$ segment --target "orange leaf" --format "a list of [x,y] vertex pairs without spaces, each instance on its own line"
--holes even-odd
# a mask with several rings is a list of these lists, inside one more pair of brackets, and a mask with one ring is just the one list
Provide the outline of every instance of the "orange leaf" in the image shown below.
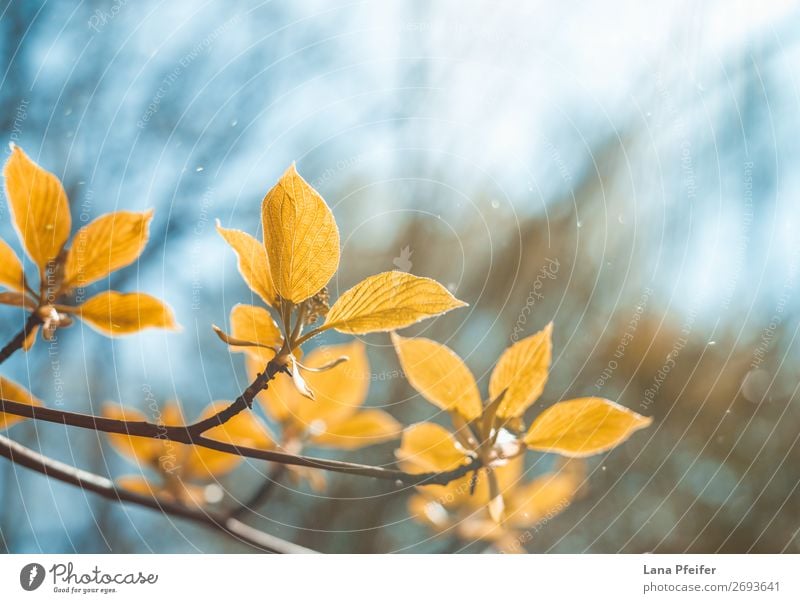
[[158,299],[143,293],[122,293],[114,291],[106,291],[91,298],[76,310],[79,317],[100,332],[109,336],[115,336],[133,333],[146,328],[160,328],[174,330],[179,328],[174,319],[171,309]]
[[84,287],[135,261],[143,251],[149,236],[149,224],[153,215],[153,209],[142,213],[122,211],[103,215],[78,231],[68,252],[65,267],[65,275],[64,288]]
[[5,164],[4,173],[6,190],[15,225],[21,240],[28,254],[37,265],[42,273],[48,262],[58,256],[70,233],[71,223],[68,199],[61,183],[56,176],[40,167],[25,154],[20,147],[13,145],[11,155]]

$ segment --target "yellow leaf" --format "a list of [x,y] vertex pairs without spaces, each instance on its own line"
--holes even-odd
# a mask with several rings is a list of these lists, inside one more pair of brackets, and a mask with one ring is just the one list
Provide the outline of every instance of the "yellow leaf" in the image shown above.
[[331,211],[323,199],[297,172],[293,163],[265,197],[262,204],[262,222],[266,249],[274,288],[279,296],[292,302],[298,303],[314,295],[326,285],[338,268],[340,254],[338,229]]
[[143,293],[123,293],[112,291],[106,291],[91,298],[77,309],[77,313],[80,318],[102,333],[112,337],[136,332],[146,328],[161,328],[173,330],[177,330],[178,326],[175,322],[171,309],[158,299]]
[[[400,448],[395,453],[401,468],[410,473],[440,472],[455,469],[471,461],[449,431],[439,425],[431,423],[419,423],[404,429]],[[431,501],[446,508],[457,508],[470,498],[472,474],[455,480],[444,486],[434,485],[419,486]]]
[[57,177],[36,164],[17,146],[13,144],[11,154],[5,165],[4,172],[6,190],[15,225],[26,251],[42,272],[50,260],[55,259],[59,254],[70,233],[71,221],[68,199],[61,183]]
[[216,228],[219,233],[236,253],[238,260],[238,269],[244,280],[251,290],[258,294],[268,305],[275,306],[275,290],[270,273],[265,246],[249,234],[239,230],[222,228],[218,220]]
[[144,249],[149,236],[149,224],[153,215],[153,209],[142,213],[122,211],[103,215],[79,230],[74,237],[71,247],[68,252],[65,267],[64,288],[84,287],[135,261]]
[[541,394],[546,383],[552,354],[551,336],[553,323],[549,323],[543,330],[512,345],[501,356],[491,376],[489,387],[490,398],[494,399],[505,391],[504,397],[498,410],[497,416],[503,418],[519,418],[525,411]]
[[[22,386],[4,377],[0,376],[0,399],[35,406],[40,406],[43,404]],[[7,429],[12,425],[24,419],[18,416],[6,413],[0,412],[0,431]]]
[[507,516],[507,522],[516,527],[523,528],[531,527],[543,519],[552,517],[566,509],[573,500],[581,482],[576,476],[570,473],[548,473],[537,478],[527,484],[516,489],[510,498]]
[[398,438],[401,434],[402,428],[398,421],[385,412],[375,409],[367,409],[356,413],[350,417],[325,429],[322,433],[313,436],[311,440],[314,444],[347,450],[352,450]]
[[[108,433],[108,440],[117,452],[140,465],[147,466],[152,466],[164,452],[164,440],[114,433]],[[102,406],[102,416],[111,419],[133,422],[143,422],[149,420],[144,414],[134,409],[126,408],[116,404],[107,403]],[[148,422],[160,422],[157,417]]]
[[404,432],[400,448],[396,452],[398,460],[405,471],[416,473],[439,472],[455,469],[462,465],[467,464],[469,460],[464,451],[453,438],[451,433],[443,427],[433,423],[424,422],[410,426]]
[[20,292],[24,291],[24,276],[22,264],[17,256],[8,244],[0,238],[0,284],[16,291]]
[[533,450],[556,453],[571,457],[586,457],[606,451],[622,443],[634,432],[650,425],[653,421],[615,403],[601,398],[587,397],[558,403],[547,409],[534,421],[524,439],[527,446]]
[[233,350],[244,352],[262,362],[262,371],[264,365],[275,356],[276,352],[270,347],[282,345],[282,336],[269,311],[264,308],[245,304],[237,304],[231,311],[230,319],[231,325],[231,335],[235,339],[252,342],[258,345],[244,347],[232,346]]
[[332,328],[345,333],[358,334],[399,329],[468,304],[453,297],[447,289],[434,280],[398,271],[391,271],[368,277],[341,295],[327,315],[324,328]]
[[341,357],[348,357],[347,361],[321,372],[301,371],[308,386],[315,394],[315,401],[304,400],[296,405],[296,417],[304,425],[309,426],[316,424],[322,427],[336,424],[358,411],[366,399],[369,390],[370,376],[369,364],[364,343],[356,339],[344,344],[318,347],[303,360],[303,365],[312,368],[323,367]]
[[444,410],[456,410],[466,419],[470,421],[480,416],[482,409],[479,391],[473,375],[458,355],[446,346],[425,338],[405,338],[393,333],[392,340],[406,378],[419,393],[433,404]]

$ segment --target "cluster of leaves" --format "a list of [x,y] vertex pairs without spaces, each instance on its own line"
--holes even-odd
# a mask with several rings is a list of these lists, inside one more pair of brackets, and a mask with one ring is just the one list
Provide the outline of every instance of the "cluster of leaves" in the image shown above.
[[[413,515],[436,530],[455,529],[463,538],[491,540],[506,550],[519,549],[520,531],[565,508],[579,491],[583,478],[580,458],[604,452],[620,444],[651,421],[603,398],[583,398],[561,402],[543,411],[526,430],[523,415],[543,392],[550,366],[552,325],[506,349],[495,366],[485,402],[468,367],[451,349],[430,339],[402,337],[395,332],[419,321],[467,305],[434,280],[394,271],[370,276],[340,295],[331,306],[327,285],[340,265],[339,231],[329,206],[291,165],[262,201],[262,242],[245,232],[216,225],[219,233],[235,252],[241,276],[264,305],[238,304],[231,310],[228,330],[213,328],[232,351],[244,353],[246,368],[254,383],[269,373],[255,397],[277,432],[248,410],[207,430],[206,437],[242,446],[297,454],[307,446],[350,450],[402,437],[397,456],[401,467],[409,473],[448,472],[468,465],[475,469],[443,486],[422,485],[409,502]],[[83,288],[136,260],[145,246],[151,213],[118,212],[103,216],[78,231],[71,247],[66,247],[70,226],[68,201],[60,182],[15,147],[5,169],[6,187],[20,241],[39,272],[39,289],[32,288],[18,257],[0,240],[0,283],[8,287],[0,302],[25,308],[48,339],[75,316],[111,337],[150,327],[176,328],[170,309],[147,294],[107,291],[82,302]],[[205,486],[236,467],[242,457],[168,439],[111,434],[111,443],[121,454],[139,465],[140,475],[120,478],[122,488],[199,506],[208,502]],[[452,431],[431,422],[404,427],[383,410],[364,408],[371,374],[364,344],[356,339],[341,345],[317,347],[304,357],[302,345],[330,328],[351,335],[388,331],[407,380],[425,399],[450,415]],[[550,473],[524,482],[524,455],[527,450],[557,454],[569,460]],[[0,377],[0,397],[34,406],[42,404],[21,386]],[[185,426],[179,406],[171,402],[150,419],[163,426]],[[137,410],[109,404],[104,407],[104,416],[133,422],[146,420]],[[316,489],[325,486],[319,470],[291,466],[295,478],[307,478]],[[200,419],[218,416],[231,403],[217,401],[203,412]],[[15,420],[0,413],[0,430]],[[26,333],[25,350],[33,343],[35,332]]]

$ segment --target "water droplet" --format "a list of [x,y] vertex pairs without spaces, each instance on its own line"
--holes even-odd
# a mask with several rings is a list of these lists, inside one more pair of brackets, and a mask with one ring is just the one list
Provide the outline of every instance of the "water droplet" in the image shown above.
[[449,289],[452,293],[453,292],[455,291],[457,287],[457,283],[451,282],[450,281],[447,285],[448,291]]
[[582,227],[582,223],[579,219],[577,222],[577,228],[581,228]]
[[194,170],[199,173],[200,172],[204,171],[204,167],[203,166],[199,166]]
[[231,119],[230,125],[231,127],[235,127],[238,125],[238,121],[237,119],[233,119],[232,121]]
[[619,214],[617,218],[619,224],[625,224],[625,218],[623,214]]
[[72,108],[67,108],[64,113],[65,116],[68,116],[72,114],[73,110]]
[[601,467],[602,472],[603,471],[606,471],[607,469],[607,468],[605,465]]
[[732,409],[727,409],[725,412],[726,415],[730,415],[732,411],[730,410]]
[[497,209],[500,207],[500,203],[498,200],[494,199],[491,201],[491,205],[493,209]]
[[403,486],[403,482],[399,479],[395,481],[395,485],[397,488],[401,488]]
[[714,340],[710,340],[712,341],[708,341],[707,345],[710,346],[714,346],[716,345],[716,341]]

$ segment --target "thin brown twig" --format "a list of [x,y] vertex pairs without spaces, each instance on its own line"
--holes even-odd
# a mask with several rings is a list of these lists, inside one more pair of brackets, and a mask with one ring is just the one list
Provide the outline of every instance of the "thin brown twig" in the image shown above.
[[29,333],[42,322],[37,313],[32,313],[26,321],[21,331],[16,334],[0,351],[0,363],[2,363],[10,357],[14,352],[23,347]]
[[251,408],[255,396],[261,391],[267,388],[270,381],[280,372],[285,372],[289,369],[272,359],[267,365],[262,373],[258,374],[256,378],[233,403],[218,413],[206,419],[190,425],[186,429],[194,436],[200,436],[205,432],[212,428],[223,424],[247,408]]
[[117,487],[112,481],[102,476],[85,471],[45,456],[14,441],[0,434],[0,455],[19,465],[38,472],[52,478],[98,494],[106,499],[116,502],[127,502],[193,521],[222,532],[229,536],[266,552],[279,553],[314,553],[314,551],[273,536],[243,523],[235,518],[221,516],[198,508],[194,509],[172,501],[168,501],[142,495]]
[[0,398],[0,412],[42,421],[77,427],[102,432],[168,440],[180,443],[194,445],[244,457],[297,466],[301,466],[348,474],[395,481],[401,486],[414,485],[445,485],[482,466],[482,462],[477,459],[450,471],[413,474],[402,471],[368,465],[296,455],[275,450],[263,450],[214,440],[202,435],[194,435],[187,426],[167,426],[141,421],[127,421],[25,404]]

